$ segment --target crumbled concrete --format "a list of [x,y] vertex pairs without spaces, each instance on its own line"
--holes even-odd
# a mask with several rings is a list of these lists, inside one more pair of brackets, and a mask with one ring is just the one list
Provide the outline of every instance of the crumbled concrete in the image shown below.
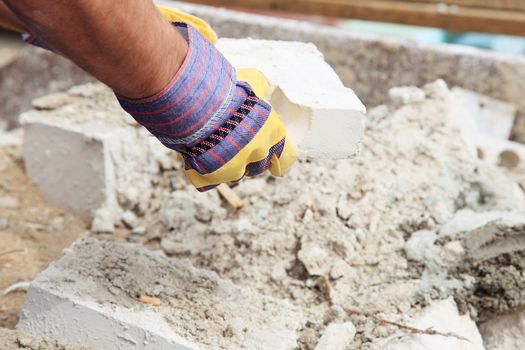
[[354,325],[350,322],[343,323],[332,323],[327,326],[323,334],[315,348],[315,350],[345,350],[350,348],[352,342],[356,332]]
[[474,127],[469,129],[474,134],[479,134],[493,138],[504,140],[508,140],[511,134],[517,112],[517,106],[513,104],[471,91],[457,87],[454,87],[451,91],[459,107],[460,105],[463,111],[456,116],[464,122],[470,119],[474,121]]
[[[187,261],[167,258],[159,252],[152,252],[143,247],[122,243],[107,242],[86,238],[78,241],[66,251],[65,255],[38,276],[31,284],[18,328],[34,335],[43,335],[84,344],[99,349],[233,349],[295,349],[297,340],[297,332],[303,325],[304,321],[301,311],[286,302],[264,296],[247,289],[238,287],[230,281],[219,278],[216,274],[195,268]],[[160,299],[160,306],[156,307],[139,303],[138,296],[155,296]]]
[[[198,195],[177,172],[163,174],[171,177],[170,186],[156,192],[152,202],[160,208],[158,214],[149,216],[146,221],[147,233],[136,238],[142,242],[160,239],[162,249],[170,255],[188,258],[197,266],[215,271],[237,283],[292,302],[304,310],[309,326],[300,332],[301,349],[314,349],[325,328],[324,316],[332,306],[357,309],[389,318],[400,314],[413,315],[433,300],[469,294],[475,279],[456,275],[447,276],[448,267],[469,257],[463,240],[452,236],[435,244],[440,229],[454,218],[459,209],[466,209],[476,213],[503,212],[525,208],[524,194],[519,186],[498,167],[481,163],[466,148],[458,127],[451,119],[451,93],[442,81],[420,88],[397,89],[395,101],[371,111],[364,137],[362,153],[354,160],[325,160],[299,161],[284,179],[265,177],[243,180],[233,189],[247,204],[241,211],[234,211],[222,202],[216,191]],[[424,230],[434,235],[428,246],[435,247],[435,268],[431,271],[425,268],[424,263],[412,262],[405,253],[405,241],[415,232]],[[357,332],[350,349],[370,349],[372,340],[387,337],[397,330],[390,327],[381,327],[365,317],[351,317]],[[422,102],[419,97],[422,93],[426,97]],[[462,312],[469,309],[460,304]]]
[[25,167],[29,177],[49,201],[73,211],[87,221],[95,218],[94,229],[98,231],[111,231],[110,226],[117,221],[120,209],[126,210],[145,211],[137,204],[146,202],[151,194],[152,177],[158,174],[162,167],[171,166],[170,152],[136,124],[119,106],[115,98],[109,89],[100,84],[89,84],[73,88],[67,93],[59,93],[35,100],[34,105],[37,109],[23,114],[21,118],[25,131],[23,151]]
[[354,156],[358,151],[363,133],[365,108],[352,90],[345,87],[336,73],[324,60],[323,56],[314,45],[296,42],[238,39],[220,39],[216,46],[236,68],[257,68],[270,82],[270,91],[266,97],[282,118],[286,126],[288,135],[302,156],[325,158],[345,158]]
[[472,321],[468,315],[459,315],[456,305],[450,297],[449,299],[434,302],[426,308],[418,315],[408,325],[420,330],[431,330],[446,334],[450,333],[448,336],[415,334],[408,336],[404,336],[401,334],[396,334],[377,343],[377,348],[388,350],[415,350],[419,349],[432,350],[484,350],[483,340],[474,321]]

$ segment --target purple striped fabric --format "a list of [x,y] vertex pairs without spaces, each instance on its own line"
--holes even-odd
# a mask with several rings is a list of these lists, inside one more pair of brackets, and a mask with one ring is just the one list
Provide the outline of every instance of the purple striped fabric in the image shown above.
[[146,98],[134,100],[118,96],[121,106],[154,135],[166,146],[183,154],[187,169],[194,169],[202,174],[212,173],[233,158],[244,146],[250,142],[265,122],[272,109],[269,105],[255,96],[247,83],[237,81],[235,70],[217,49],[193,28],[183,23],[174,23],[175,27],[181,32],[188,42],[188,53],[179,71],[166,87],[156,95]]
[[[185,160],[186,169],[193,169],[202,174],[210,173],[218,169],[238,154],[240,150],[250,142],[266,121],[271,111],[271,106],[257,97],[247,83],[237,81],[235,70],[219,51],[197,31],[185,23],[173,23],[174,27],[181,33],[188,43],[187,55],[180,69],[163,90],[152,96],[140,99],[131,99],[121,96],[117,96],[120,104],[137,122],[145,127],[167,147],[181,153]],[[247,165],[245,175],[252,176],[264,173],[269,167],[273,154],[281,155],[284,147],[285,138],[270,148],[267,157],[260,161]],[[28,33],[22,36],[23,40],[31,44],[49,49],[44,42]],[[213,184],[197,189],[203,191],[214,188],[219,184]]]

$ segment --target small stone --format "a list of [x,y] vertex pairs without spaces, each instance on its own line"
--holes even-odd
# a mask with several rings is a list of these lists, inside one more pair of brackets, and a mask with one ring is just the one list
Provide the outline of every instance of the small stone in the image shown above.
[[15,209],[19,207],[20,205],[18,199],[14,197],[8,196],[3,196],[5,197],[0,197],[0,208],[9,209]]
[[95,211],[91,226],[91,231],[98,233],[114,233],[114,223],[113,216],[110,210],[103,208],[101,208]]
[[213,217],[213,211],[207,206],[203,204],[196,206],[195,214],[194,215],[195,219],[203,223],[209,223],[212,221]]
[[303,216],[303,220],[302,220],[304,224],[307,224],[312,222],[313,220],[313,214],[312,210],[308,208],[305,212]]
[[316,346],[314,350],[344,350],[349,349],[356,333],[355,326],[350,322],[346,322],[344,323],[332,323],[328,325],[319,341]]
[[391,100],[394,104],[399,105],[403,105],[411,103],[416,103],[421,102],[425,100],[426,95],[424,91],[416,87],[412,86],[408,86],[404,87],[395,87],[390,89],[388,93]]
[[144,235],[146,232],[146,228],[142,226],[140,226],[132,229],[131,233],[135,235]]
[[277,282],[280,281],[284,280],[287,276],[287,273],[284,265],[282,264],[276,264],[278,265],[274,266],[270,274],[272,280]]
[[137,226],[137,217],[134,212],[127,210],[129,211],[124,212],[122,215],[121,219],[124,224],[127,228],[132,229]]
[[336,210],[337,212],[337,216],[343,220],[348,220],[352,214],[352,209],[347,199],[345,198],[340,198],[338,202]]
[[31,348],[33,347],[32,340],[31,338],[27,337],[18,337],[17,340],[18,345],[23,348]]
[[55,93],[45,96],[36,99],[32,101],[32,105],[35,109],[42,110],[53,110],[61,107],[67,104],[71,97],[66,93],[60,91],[59,93]]
[[10,226],[8,220],[3,218],[0,218],[0,231],[6,230]]
[[329,254],[323,249],[314,243],[306,243],[302,245],[301,249],[298,253],[298,258],[304,265],[306,269],[311,276],[319,276],[329,274],[331,267],[328,262]]
[[341,322],[345,320],[346,314],[343,308],[339,305],[332,305],[328,311],[325,314],[323,318],[323,322],[327,325],[333,322]]
[[465,250],[461,243],[462,242],[455,240],[457,241],[452,241],[448,242],[443,246],[444,252],[444,260],[449,263],[457,262],[459,260],[465,255]]
[[47,231],[51,233],[63,230],[64,223],[64,219],[61,217],[56,217],[51,221],[47,227]]
[[232,223],[232,233],[235,234],[249,233],[253,230],[253,226],[251,222],[246,218],[241,218]]

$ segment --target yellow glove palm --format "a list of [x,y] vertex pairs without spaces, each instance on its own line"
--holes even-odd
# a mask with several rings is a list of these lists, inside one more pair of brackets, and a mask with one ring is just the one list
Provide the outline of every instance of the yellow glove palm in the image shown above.
[[[286,136],[286,129],[280,117],[272,107],[272,111],[263,126],[251,141],[230,161],[214,172],[207,174],[201,174],[193,169],[187,170],[187,175],[194,186],[198,188],[216,184],[236,181],[243,177],[247,165],[253,163],[263,160],[268,154],[269,149],[276,144]],[[277,176],[282,176],[286,173],[297,158],[295,147],[287,137],[282,153],[280,157],[275,154],[272,156],[269,169],[272,175]],[[267,80],[258,70],[249,68],[250,69],[238,69],[237,74],[238,80],[244,81],[248,82],[257,96],[266,96],[270,86]]]

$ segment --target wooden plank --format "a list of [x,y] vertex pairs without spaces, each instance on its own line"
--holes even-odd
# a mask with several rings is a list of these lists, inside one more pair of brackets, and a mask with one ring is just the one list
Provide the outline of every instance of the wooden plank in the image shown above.
[[[374,0],[269,0],[265,1],[257,0],[193,0],[193,2],[217,6],[251,9],[268,10],[334,17],[359,19],[435,27],[453,31],[494,33],[516,35],[525,35],[525,11],[498,10],[490,8],[459,6],[444,6],[441,2],[425,0],[418,1]],[[507,3],[514,6],[522,6],[522,0]],[[481,4],[485,2],[479,0],[475,3]],[[476,0],[467,0],[473,4]],[[460,0],[448,0],[451,1],[460,2]]]
[[439,1],[433,0],[404,0],[407,2],[413,2],[438,4],[442,4],[446,5],[479,8],[489,9],[506,10],[525,10],[525,0],[443,0]]

